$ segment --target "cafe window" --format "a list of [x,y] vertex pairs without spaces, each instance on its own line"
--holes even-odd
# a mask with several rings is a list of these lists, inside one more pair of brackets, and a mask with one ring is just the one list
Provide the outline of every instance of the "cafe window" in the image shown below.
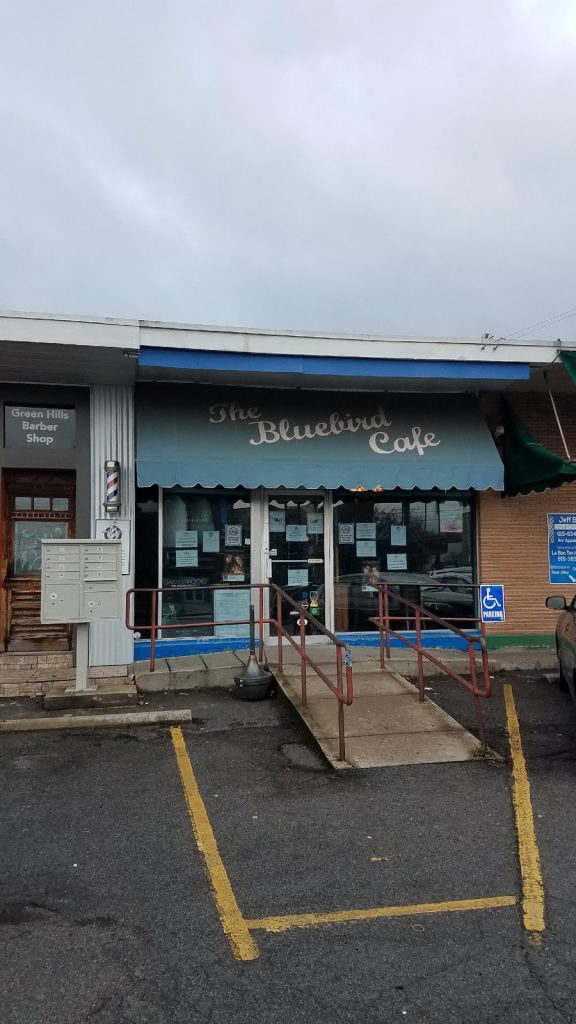
[[389,493],[336,491],[334,495],[335,626],[337,631],[373,631],[377,628],[371,620],[378,612],[378,598],[374,583],[385,579],[403,596],[427,607],[447,621],[474,615],[474,595],[472,502],[469,495],[437,492],[407,496]]
[[[250,495],[248,491],[216,489],[208,491],[174,488],[163,492],[162,587],[166,588],[162,596],[162,624],[171,627],[163,631],[163,638],[179,636],[214,636],[219,637],[244,636],[248,634],[248,625],[218,625],[231,621],[249,618],[250,590],[241,585],[250,582]],[[214,584],[227,584],[221,591],[201,589]],[[169,592],[173,587],[189,587],[194,589]]]

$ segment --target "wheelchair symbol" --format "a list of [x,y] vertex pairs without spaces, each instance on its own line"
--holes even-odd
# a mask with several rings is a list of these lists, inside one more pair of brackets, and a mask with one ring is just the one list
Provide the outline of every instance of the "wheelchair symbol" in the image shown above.
[[491,589],[488,585],[482,599],[483,608],[488,611],[492,610],[501,609],[502,605],[495,596],[491,593]]

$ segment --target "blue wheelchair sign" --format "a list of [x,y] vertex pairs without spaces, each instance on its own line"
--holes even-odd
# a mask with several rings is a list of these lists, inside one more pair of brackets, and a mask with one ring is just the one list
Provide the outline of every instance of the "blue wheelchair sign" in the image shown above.
[[505,622],[505,614],[504,585],[480,585],[480,592],[481,618],[483,623],[498,622]]

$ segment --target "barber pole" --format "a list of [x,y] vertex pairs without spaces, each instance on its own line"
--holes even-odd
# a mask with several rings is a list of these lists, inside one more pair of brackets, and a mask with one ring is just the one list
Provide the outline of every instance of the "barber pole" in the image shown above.
[[105,484],[106,498],[104,503],[104,507],[108,513],[118,513],[120,506],[120,466],[118,460],[106,460],[104,465],[105,471]]

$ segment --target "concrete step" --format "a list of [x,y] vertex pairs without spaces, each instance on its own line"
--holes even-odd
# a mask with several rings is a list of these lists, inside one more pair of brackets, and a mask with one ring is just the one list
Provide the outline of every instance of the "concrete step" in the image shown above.
[[103,680],[99,681],[96,687],[81,691],[66,693],[68,687],[64,684],[54,688],[42,697],[42,705],[45,710],[58,710],[70,708],[91,708],[130,707],[138,704],[139,695],[135,685],[130,683],[119,684],[116,679]]
[[234,683],[234,676],[241,671],[247,657],[247,652],[221,652],[177,658],[162,659],[157,662],[154,672],[150,672],[148,662],[135,663],[135,684],[140,693],[149,693],[167,691],[182,691],[232,687]]

